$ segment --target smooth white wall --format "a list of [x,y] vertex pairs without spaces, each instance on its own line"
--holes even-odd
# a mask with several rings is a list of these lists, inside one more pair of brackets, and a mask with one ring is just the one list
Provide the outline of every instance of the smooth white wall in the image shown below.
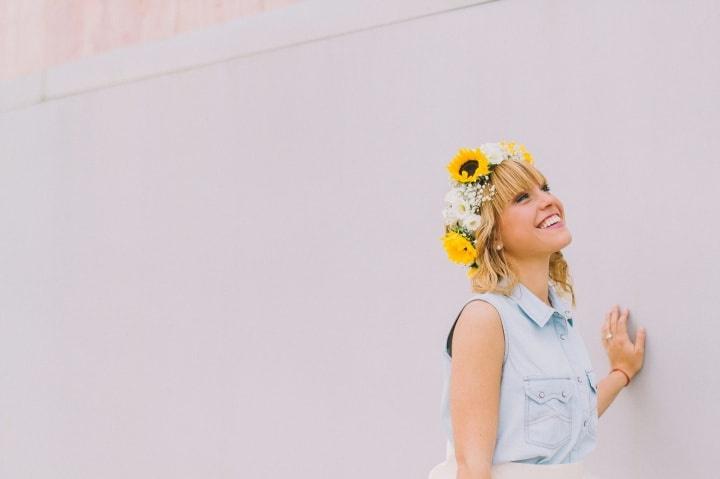
[[[0,271],[0,476],[24,478],[228,477],[423,477],[445,454],[440,418],[441,356],[447,330],[469,292],[463,269],[448,262],[440,245],[442,197],[447,187],[446,164],[458,148],[509,137],[526,144],[565,206],[573,242],[566,250],[578,293],[577,323],[600,373],[608,370],[598,331],[605,312],[615,303],[631,308],[631,322],[648,328],[646,367],[600,419],[600,445],[587,461],[589,469],[608,478],[710,477],[714,471],[717,377],[718,298],[717,152],[720,8],[716,2],[508,0],[455,9],[463,2],[425,1],[421,16],[413,2],[349,4],[352,17],[327,2],[308,1],[267,20],[266,39],[282,25],[344,24],[347,31],[207,65],[144,79],[123,77],[135,59],[145,65],[156,47],[144,46],[99,59],[90,75],[86,62],[6,87],[5,104],[35,88],[30,101],[0,113]],[[187,36],[173,43],[176,54],[212,50],[216,36]],[[86,85],[90,76],[106,83],[44,99],[59,79]]]

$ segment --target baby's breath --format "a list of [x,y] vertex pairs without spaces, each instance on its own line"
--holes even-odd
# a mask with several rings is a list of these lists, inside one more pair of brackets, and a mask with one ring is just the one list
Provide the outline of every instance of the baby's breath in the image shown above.
[[452,231],[459,233],[469,241],[473,243],[475,239],[473,235],[473,232],[463,226],[459,224],[455,224],[448,229]]

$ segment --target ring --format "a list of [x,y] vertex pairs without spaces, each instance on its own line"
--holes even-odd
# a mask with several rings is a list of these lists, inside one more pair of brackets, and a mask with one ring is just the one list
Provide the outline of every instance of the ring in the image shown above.
[[612,333],[608,333],[605,337],[605,339],[611,339],[613,337]]

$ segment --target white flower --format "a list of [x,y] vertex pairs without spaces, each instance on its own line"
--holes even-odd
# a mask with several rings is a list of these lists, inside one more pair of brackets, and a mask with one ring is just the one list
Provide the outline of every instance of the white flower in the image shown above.
[[506,153],[499,143],[486,143],[480,146],[480,148],[485,154],[491,164],[498,164],[502,162],[506,157]]
[[481,215],[471,213],[464,216],[460,219],[461,225],[474,233],[482,224],[482,219]]
[[455,216],[461,218],[466,215],[472,213],[473,211],[470,204],[463,199],[454,203],[453,203],[451,207]]
[[446,203],[451,205],[457,203],[458,201],[462,201],[462,197],[460,189],[456,187],[452,187],[445,195],[444,200]]
[[445,195],[446,209],[451,210],[446,214],[446,218],[455,218],[456,220],[472,212],[472,205],[467,200],[462,187],[454,187]]
[[454,210],[450,207],[446,207],[442,212],[442,213],[444,220],[446,226],[451,226],[455,224],[459,219],[455,214]]

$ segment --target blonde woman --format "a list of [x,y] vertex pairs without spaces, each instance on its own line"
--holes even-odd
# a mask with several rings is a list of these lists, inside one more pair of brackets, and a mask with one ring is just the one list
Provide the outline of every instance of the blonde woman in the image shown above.
[[487,143],[474,150],[462,149],[448,166],[452,186],[446,197],[444,246],[450,260],[467,266],[473,294],[463,305],[448,334],[444,356],[446,363],[445,387],[442,399],[443,419],[448,438],[447,460],[430,471],[430,479],[590,479],[582,460],[596,447],[598,419],[621,391],[642,368],[646,331],[639,327],[634,344],[627,334],[628,310],[614,306],[606,315],[600,330],[611,371],[602,378],[592,364],[578,327],[567,299],[575,306],[575,297],[567,263],[560,251],[572,241],[562,202],[551,192],[546,177],[535,168],[532,157],[523,145],[510,142]]

